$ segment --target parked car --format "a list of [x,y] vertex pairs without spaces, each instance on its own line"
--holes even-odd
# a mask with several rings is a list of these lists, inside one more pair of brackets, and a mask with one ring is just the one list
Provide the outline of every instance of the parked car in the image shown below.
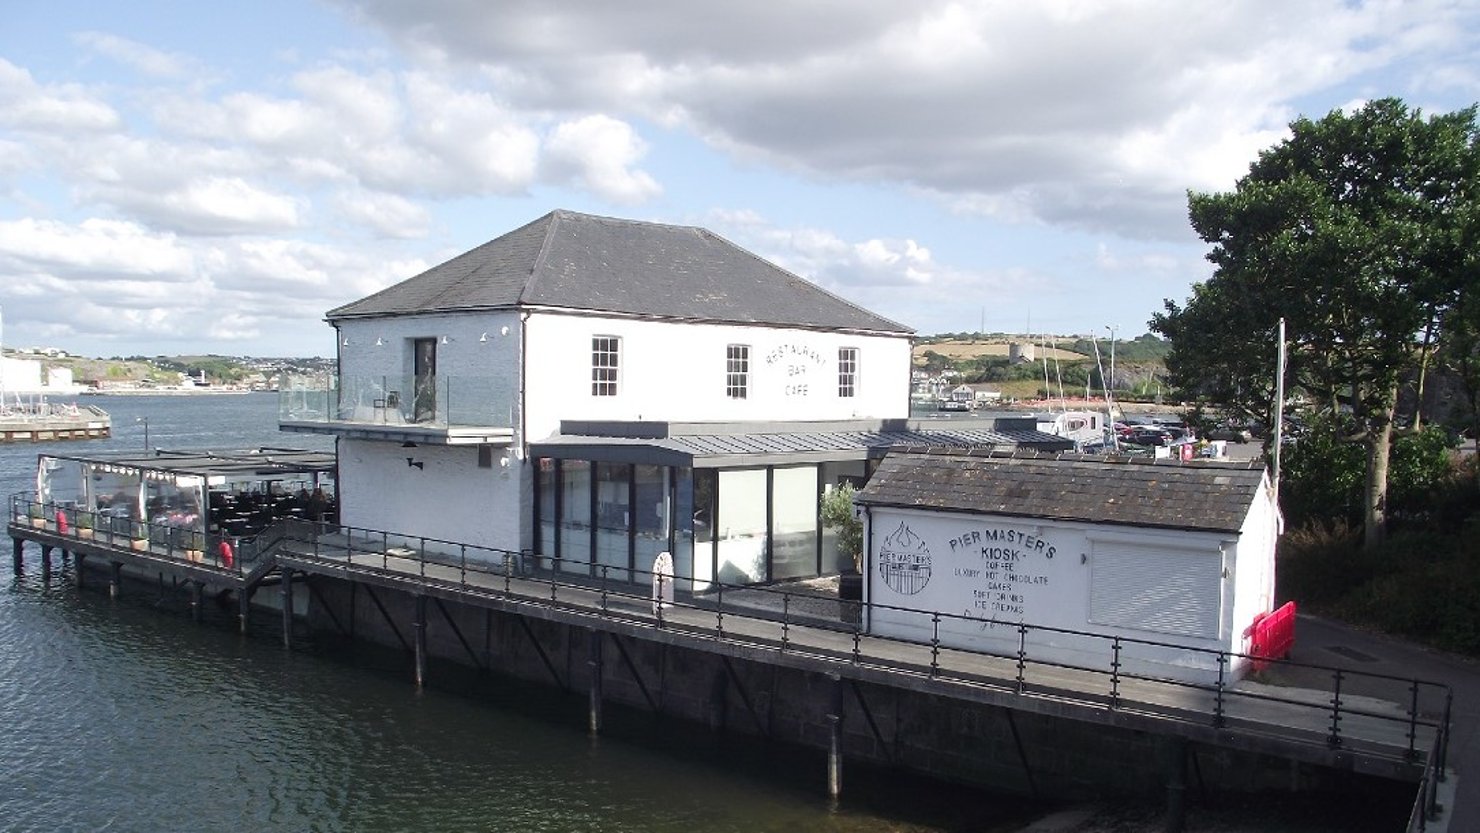
[[1243,444],[1253,441],[1253,432],[1246,427],[1226,423],[1215,427],[1208,432],[1208,439],[1219,440]]
[[1143,425],[1133,426],[1129,433],[1121,438],[1121,442],[1134,445],[1153,446],[1169,446],[1173,440],[1172,433],[1162,427]]

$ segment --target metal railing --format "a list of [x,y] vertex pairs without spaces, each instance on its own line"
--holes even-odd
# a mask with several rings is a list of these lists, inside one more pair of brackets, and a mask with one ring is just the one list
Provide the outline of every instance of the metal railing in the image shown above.
[[[1416,762],[1426,756],[1440,774],[1444,772],[1452,695],[1447,685],[1417,679],[1139,638],[847,601],[784,589],[716,583],[700,594],[677,592],[672,603],[656,605],[649,586],[655,574],[641,568],[598,565],[435,538],[348,527],[319,527],[298,520],[283,536],[283,546],[296,555],[318,559],[332,570],[370,570],[483,595],[596,611],[602,617],[685,631],[704,637],[814,655],[824,660],[881,668],[1025,695],[1046,694],[1112,710],[1124,709],[1221,729],[1233,726],[1260,732],[1259,706],[1274,705],[1305,727],[1296,734],[1304,742],[1334,749],[1363,747],[1377,755]],[[1199,655],[1216,671],[1213,683],[1193,682],[1140,671],[1132,660],[1167,650]],[[1327,680],[1318,698],[1272,685],[1236,686],[1232,668],[1257,660],[1266,665],[1265,675],[1278,676],[1281,669]],[[842,619],[849,604],[871,617],[885,611],[917,617],[930,627],[920,640],[869,632]],[[944,624],[1007,628],[1017,636],[1015,650],[995,652],[951,644],[943,635]],[[1066,662],[1046,655],[1042,639],[1101,645],[1102,663]],[[1375,739],[1352,726],[1387,726],[1397,743]],[[694,576],[676,575],[677,586],[691,586]],[[1143,699],[1152,686],[1161,706]],[[818,612],[829,604],[838,612],[833,618]],[[631,573],[639,583],[610,578]]]
[[281,422],[338,423],[352,425],[411,426],[442,429],[455,426],[495,428],[510,428],[513,424],[513,405],[516,387],[509,378],[439,375],[420,377],[410,375],[332,376],[318,377],[292,377],[279,387],[279,418]]
[[196,528],[136,519],[131,516],[84,509],[67,502],[38,501],[30,495],[21,494],[10,497],[12,523],[53,534],[60,538],[129,551],[137,555],[211,567],[227,573],[240,574],[258,564],[263,556],[262,550],[253,539],[206,533]]

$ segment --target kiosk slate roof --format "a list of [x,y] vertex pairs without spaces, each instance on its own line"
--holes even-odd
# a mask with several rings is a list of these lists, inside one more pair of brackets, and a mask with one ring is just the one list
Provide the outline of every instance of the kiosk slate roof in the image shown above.
[[564,211],[555,211],[383,291],[327,312],[328,320],[531,307],[548,307],[690,320],[851,330],[909,335],[913,330],[840,298],[705,229],[603,217]]
[[856,499],[860,504],[1202,531],[1239,531],[1264,480],[1264,466],[1256,462],[1151,460],[1140,458],[929,448],[911,448],[891,450]]

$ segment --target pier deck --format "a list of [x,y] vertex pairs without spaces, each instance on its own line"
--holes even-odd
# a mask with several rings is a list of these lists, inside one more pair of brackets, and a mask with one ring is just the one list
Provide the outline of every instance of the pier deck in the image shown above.
[[857,603],[757,588],[724,588],[719,592],[687,596],[656,612],[646,587],[548,568],[549,561],[527,553],[503,553],[501,560],[468,559],[468,547],[442,546],[443,553],[399,544],[383,533],[316,533],[310,524],[288,524],[261,556],[231,564],[159,546],[135,550],[126,540],[81,540],[48,524],[38,527],[16,518],[9,527],[20,569],[20,541],[27,540],[112,564],[239,592],[243,599],[268,575],[324,576],[640,640],[1007,709],[1124,728],[1417,783],[1442,769],[1450,696],[1446,686],[1330,667],[1330,689],[1280,687],[1249,679],[1213,686],[1134,676],[1112,668],[1072,667],[1036,661],[1028,652],[1008,657],[953,649],[935,642],[912,642],[872,635],[844,620],[861,612]]

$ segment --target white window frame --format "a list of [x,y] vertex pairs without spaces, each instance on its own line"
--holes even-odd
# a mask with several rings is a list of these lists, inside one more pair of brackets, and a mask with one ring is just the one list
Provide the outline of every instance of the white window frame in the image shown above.
[[592,363],[591,368],[591,396],[596,397],[610,397],[618,395],[620,389],[621,347],[621,339],[618,335],[592,335],[591,344]]
[[838,348],[838,397],[843,398],[853,398],[857,396],[859,357],[859,351],[857,347],[846,346]]
[[733,399],[744,399],[748,398],[750,367],[750,345],[744,344],[728,344],[727,348],[726,363],[726,397]]

